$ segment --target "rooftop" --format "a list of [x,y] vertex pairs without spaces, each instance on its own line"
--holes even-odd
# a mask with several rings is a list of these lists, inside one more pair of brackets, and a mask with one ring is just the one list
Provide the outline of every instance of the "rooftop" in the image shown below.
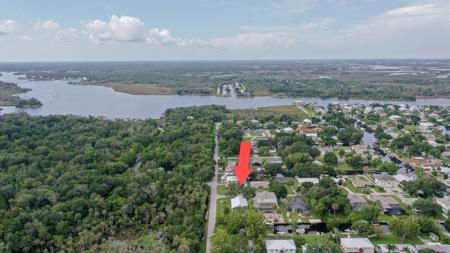
[[364,198],[359,195],[353,194],[349,194],[348,197],[347,197],[350,203],[367,203],[367,202]]
[[296,250],[296,247],[294,241],[291,239],[286,240],[282,239],[278,240],[266,240],[266,249],[269,250]]
[[382,181],[396,181],[396,179],[392,176],[388,174],[383,173],[381,174],[375,174],[373,175],[375,179]]
[[256,192],[255,200],[258,202],[266,202],[268,201],[273,202],[277,202],[277,199],[275,193],[271,192]]
[[341,241],[341,245],[345,248],[374,248],[374,246],[368,238],[342,238]]
[[241,207],[245,207],[248,206],[248,202],[246,198],[245,198],[240,195],[232,199],[231,200],[231,207],[232,209]]

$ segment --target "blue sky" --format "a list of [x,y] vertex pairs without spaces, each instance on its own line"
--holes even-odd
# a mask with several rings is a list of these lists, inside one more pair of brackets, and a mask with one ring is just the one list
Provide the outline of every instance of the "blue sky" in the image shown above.
[[444,0],[219,0],[214,1],[200,0],[175,0],[157,1],[141,0],[125,1],[87,0],[71,1],[67,0],[13,1],[0,0],[0,61],[24,61],[167,60],[238,59],[320,59],[365,58],[450,58],[450,1]]

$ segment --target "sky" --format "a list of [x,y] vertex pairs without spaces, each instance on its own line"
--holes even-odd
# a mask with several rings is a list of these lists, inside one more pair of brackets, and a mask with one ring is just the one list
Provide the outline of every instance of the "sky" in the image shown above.
[[277,59],[325,59],[450,58],[450,0],[188,0],[41,0],[37,1],[21,0],[0,0],[0,61],[87,61],[206,60]]

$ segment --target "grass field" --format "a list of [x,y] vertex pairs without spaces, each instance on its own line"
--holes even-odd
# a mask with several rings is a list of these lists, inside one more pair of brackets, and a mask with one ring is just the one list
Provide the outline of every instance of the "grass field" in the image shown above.
[[226,195],[227,189],[226,191],[226,186],[224,185],[218,185],[217,190],[218,194],[221,195]]
[[252,91],[252,95],[255,96],[270,96],[272,95],[270,91],[263,89],[256,89]]
[[349,171],[354,169],[348,164],[344,162],[345,163],[339,163],[335,168],[336,170],[341,171]]
[[102,86],[109,87],[111,87],[114,91],[124,93],[135,95],[172,95],[177,93],[174,89],[167,87],[162,87],[158,85],[154,84],[131,84],[111,83],[105,83],[107,84],[102,84]]
[[267,112],[278,113],[297,113],[305,115],[305,117],[309,115],[306,114],[301,110],[295,106],[293,105],[280,105],[282,106],[265,107],[259,108],[259,110]]
[[[401,242],[399,238],[396,235],[392,234],[385,234],[383,235],[371,238],[370,239],[373,244],[400,244]],[[409,244],[417,245],[418,244],[422,244],[422,242],[418,237],[414,237],[416,238],[406,239],[404,243]]]
[[368,188],[358,188],[354,187],[352,183],[348,181],[347,180],[344,184],[344,186],[345,186],[350,190],[355,193],[359,193],[370,194],[372,191]]
[[310,115],[299,109],[295,106],[293,105],[283,105],[281,106],[263,107],[256,109],[239,109],[233,110],[233,114],[236,114],[241,117],[245,119],[251,119],[261,117],[277,115],[285,114],[294,116],[296,121],[302,121],[302,120],[307,118],[311,118],[311,115]]

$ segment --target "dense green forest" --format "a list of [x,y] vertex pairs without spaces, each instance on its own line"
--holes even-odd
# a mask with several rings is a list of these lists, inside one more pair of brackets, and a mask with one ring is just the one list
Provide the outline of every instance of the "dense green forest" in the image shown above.
[[15,94],[28,92],[30,90],[28,89],[22,88],[17,85],[18,84],[10,83],[0,82],[0,106],[15,106],[21,108],[36,108],[41,106],[42,105],[40,101],[34,98],[28,99],[24,99],[20,98],[17,96],[15,96]]
[[352,98],[377,99],[386,99],[415,100],[417,97],[438,96],[444,92],[449,95],[450,90],[444,87],[437,89],[437,86],[430,86],[417,87],[413,84],[395,83],[396,84],[384,83],[366,83],[363,81],[351,81],[335,79],[317,79],[295,80],[278,80],[269,78],[269,79],[250,80],[249,84],[252,90],[264,89],[268,90],[271,94],[283,93],[287,96],[296,97],[310,97],[331,98],[347,99]]
[[205,183],[213,174],[212,156],[214,141],[214,122],[221,121],[225,111],[224,107],[208,106],[168,110],[161,120],[136,121],[132,120],[109,120],[91,117],[60,116],[32,117],[22,114],[0,116],[0,252],[84,252],[107,252],[133,249],[137,252],[198,252],[204,237],[205,216],[207,205],[208,187]]

